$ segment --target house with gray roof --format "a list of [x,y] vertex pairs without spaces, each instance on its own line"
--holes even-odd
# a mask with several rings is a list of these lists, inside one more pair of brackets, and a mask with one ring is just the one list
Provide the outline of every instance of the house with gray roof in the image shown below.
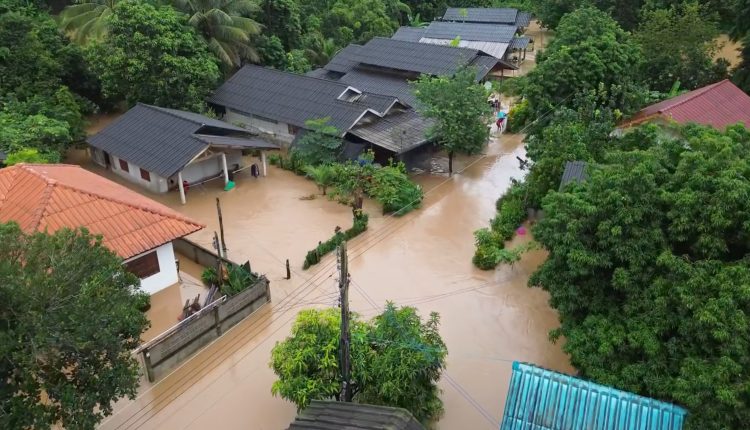
[[[364,144],[377,152],[384,149],[389,156],[399,155],[427,142],[423,134],[404,132],[406,128],[417,130],[427,128],[432,123],[413,112],[408,103],[402,101],[396,94],[378,93],[343,80],[332,80],[325,77],[300,75],[256,66],[244,66],[216,90],[208,101],[229,122],[252,127],[285,144],[291,144],[300,133],[307,129],[307,121],[327,118],[329,125],[334,126],[345,141]],[[367,133],[371,126],[377,128],[378,133]],[[397,142],[393,139],[391,135],[398,136]],[[406,91],[401,94],[411,94]]]
[[559,188],[559,192],[563,190],[567,184],[584,182],[589,177],[586,170],[588,165],[585,161],[568,161],[565,165]]
[[417,104],[410,81],[416,80],[421,74],[436,75],[452,75],[463,67],[475,67],[477,71],[477,81],[483,80],[491,71],[498,69],[498,59],[480,50],[442,45],[433,45],[416,42],[376,37],[363,45],[351,44],[337,53],[331,61],[322,68],[312,71],[308,75],[333,80],[350,85],[364,91],[396,97],[403,103],[413,108]]
[[230,181],[230,173],[242,168],[242,150],[260,150],[261,163],[260,172],[264,177],[266,173],[266,163],[265,150],[279,150],[279,145],[262,139],[248,130],[216,119],[190,112],[153,106],[139,103],[106,127],[86,140],[90,146],[93,161],[126,179],[157,193],[163,193],[178,188],[183,204],[185,200],[185,187],[214,178],[223,177],[225,184]]
[[400,27],[391,39],[413,42],[441,45],[455,44],[459,47],[474,49],[491,55],[499,60],[509,69],[517,69],[515,65],[508,63],[509,54],[522,45],[524,41],[528,44],[529,38],[516,37],[518,26],[506,24],[453,22],[444,21],[434,21],[424,28]]
[[470,23],[485,23],[514,25],[517,27],[525,28],[529,26],[531,19],[531,14],[527,12],[523,12],[513,8],[448,8],[441,20],[446,21]]

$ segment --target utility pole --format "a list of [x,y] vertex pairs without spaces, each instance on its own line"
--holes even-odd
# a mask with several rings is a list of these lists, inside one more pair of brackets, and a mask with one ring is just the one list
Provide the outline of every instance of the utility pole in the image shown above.
[[351,367],[350,356],[349,306],[348,299],[349,278],[348,265],[348,259],[346,249],[346,241],[339,244],[337,257],[339,269],[339,284],[341,315],[341,329],[339,350],[340,352],[340,358],[342,382],[342,389],[340,399],[345,402],[352,402],[352,390],[350,378]]
[[221,248],[223,251],[223,257],[226,258],[227,253],[227,249],[225,241],[222,212],[219,199],[217,196],[216,201],[218,215],[219,225],[221,241]]

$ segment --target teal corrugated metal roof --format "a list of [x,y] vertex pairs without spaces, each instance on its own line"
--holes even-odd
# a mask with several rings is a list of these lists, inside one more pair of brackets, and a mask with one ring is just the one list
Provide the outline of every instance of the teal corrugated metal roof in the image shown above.
[[524,363],[514,362],[511,380],[500,430],[578,430],[582,429],[601,430],[681,430],[687,413],[685,409],[671,404],[640,396]]

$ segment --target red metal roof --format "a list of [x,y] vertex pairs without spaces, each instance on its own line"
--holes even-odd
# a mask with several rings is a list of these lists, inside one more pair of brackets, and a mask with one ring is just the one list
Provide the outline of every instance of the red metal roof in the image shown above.
[[691,122],[711,126],[720,130],[727,126],[740,122],[750,128],[750,97],[728,80],[724,80],[663,101],[647,107],[638,112],[633,118],[626,122],[623,126],[635,125],[659,117],[675,121],[682,124]]
[[155,201],[78,166],[57,164],[20,164],[0,170],[0,222],[16,221],[25,232],[44,231],[52,233],[61,228],[86,227],[91,233],[103,236],[103,244],[125,259],[132,257],[203,228],[204,226]]

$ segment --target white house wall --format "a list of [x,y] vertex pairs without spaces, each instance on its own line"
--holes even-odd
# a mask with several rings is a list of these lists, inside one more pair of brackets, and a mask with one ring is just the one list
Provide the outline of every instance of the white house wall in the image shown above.
[[[223,169],[221,157],[221,153],[216,153],[209,158],[193,162],[186,166],[182,171],[182,179],[191,183],[197,183],[207,179],[215,177],[219,175],[223,175]],[[240,149],[235,150],[226,150],[227,167],[230,172],[234,165],[242,166],[242,154]]]
[[120,176],[143,187],[148,189],[153,192],[158,193],[163,193],[168,191],[168,184],[166,179],[158,175],[153,172],[149,172],[150,176],[150,181],[141,178],[140,167],[128,161],[129,172],[121,170],[119,161],[120,159],[110,154],[111,163],[111,170]]
[[[152,295],[178,282],[178,278],[177,267],[175,261],[175,257],[172,243],[170,242],[156,248],[160,271],[157,273],[141,280],[141,290]],[[127,260],[129,261],[144,255],[142,254]]]
[[260,119],[256,117],[251,117],[245,114],[240,113],[227,108],[224,120],[225,121],[235,125],[255,127],[264,133],[268,134],[279,140],[288,144],[292,142],[295,136],[289,133],[289,128],[287,123],[281,122],[276,123]]

